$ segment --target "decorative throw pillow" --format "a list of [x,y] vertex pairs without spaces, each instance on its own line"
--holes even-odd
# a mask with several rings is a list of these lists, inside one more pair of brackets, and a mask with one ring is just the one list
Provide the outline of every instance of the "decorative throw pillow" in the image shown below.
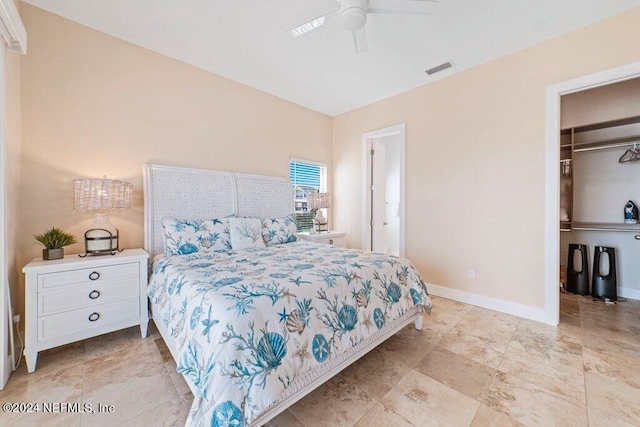
[[297,239],[296,232],[297,234],[297,228],[294,215],[293,214],[283,218],[270,218],[262,219],[262,233],[266,246],[295,242]]
[[262,226],[261,219],[257,218],[228,218],[230,226],[231,247],[235,250],[256,247],[264,247],[265,245],[262,235]]
[[231,249],[231,244],[229,230],[229,222],[228,218],[215,219],[211,220],[187,220],[171,218],[163,218],[162,222],[165,238],[165,251],[167,255],[181,255],[199,252],[208,252],[223,251]]

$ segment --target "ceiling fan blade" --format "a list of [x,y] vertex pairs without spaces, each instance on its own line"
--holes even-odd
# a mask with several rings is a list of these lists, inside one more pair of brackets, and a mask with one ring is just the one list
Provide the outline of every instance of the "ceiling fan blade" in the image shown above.
[[287,32],[293,39],[307,33],[323,25],[328,18],[339,10],[339,6],[319,16],[289,30]]
[[438,3],[438,0],[406,0],[402,1],[394,0],[369,0],[369,6],[367,12],[370,13],[398,14],[423,15],[429,15],[433,13]]
[[352,32],[356,53],[359,54],[368,52],[368,45],[365,28],[364,27],[356,31]]

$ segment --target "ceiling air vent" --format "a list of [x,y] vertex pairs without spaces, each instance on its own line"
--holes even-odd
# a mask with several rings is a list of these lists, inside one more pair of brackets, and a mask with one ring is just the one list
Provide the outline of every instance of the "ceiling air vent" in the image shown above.
[[426,70],[425,71],[428,75],[432,75],[438,72],[445,70],[454,66],[454,64],[450,61],[448,61],[443,63]]

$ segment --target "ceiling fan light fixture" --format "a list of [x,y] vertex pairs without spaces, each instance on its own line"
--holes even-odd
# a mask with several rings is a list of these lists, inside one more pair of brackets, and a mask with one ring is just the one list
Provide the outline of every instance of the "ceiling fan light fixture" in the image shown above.
[[324,24],[325,20],[324,15],[319,17],[299,26],[288,31],[288,33],[293,39],[300,36],[319,27]]
[[367,16],[368,0],[342,0],[340,3],[340,19],[343,29],[347,31],[353,32],[363,28],[367,20]]
[[341,19],[342,25],[345,30],[353,32],[358,30],[364,26],[366,22],[366,12],[362,11],[362,9],[353,8],[346,11],[342,13]]

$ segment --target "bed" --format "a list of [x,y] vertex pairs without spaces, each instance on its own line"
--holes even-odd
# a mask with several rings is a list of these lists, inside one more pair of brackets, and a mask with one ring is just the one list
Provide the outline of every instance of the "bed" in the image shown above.
[[[148,291],[152,316],[178,367],[195,396],[187,423],[191,425],[262,425],[411,322],[421,329],[424,310],[430,312],[431,305],[425,284],[408,260],[396,257],[296,240],[291,221],[294,201],[289,179],[148,164],[144,168],[145,226],[145,248],[152,258]],[[260,238],[243,228],[246,224],[259,225]],[[241,249],[242,239],[252,237],[255,244]]]

